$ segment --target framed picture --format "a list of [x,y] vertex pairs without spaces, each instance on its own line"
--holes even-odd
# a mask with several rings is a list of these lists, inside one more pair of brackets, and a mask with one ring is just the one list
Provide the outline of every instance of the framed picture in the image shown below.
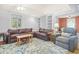
[[11,27],[13,28],[17,28],[21,27],[21,17],[17,15],[15,17],[14,15],[11,19]]

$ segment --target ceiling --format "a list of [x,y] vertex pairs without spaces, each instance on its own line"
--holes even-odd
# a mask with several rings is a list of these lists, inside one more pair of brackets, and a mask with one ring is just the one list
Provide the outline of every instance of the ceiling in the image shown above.
[[[68,11],[78,11],[79,9],[78,7],[79,5],[75,5],[61,4],[20,4],[22,5],[18,4],[1,4],[0,6],[0,10],[8,11],[12,11],[21,13],[29,15],[38,16],[40,16],[48,14],[53,14],[51,15],[57,14],[55,15],[60,14],[61,14]],[[23,10],[17,10],[17,7],[23,7],[25,9]]]

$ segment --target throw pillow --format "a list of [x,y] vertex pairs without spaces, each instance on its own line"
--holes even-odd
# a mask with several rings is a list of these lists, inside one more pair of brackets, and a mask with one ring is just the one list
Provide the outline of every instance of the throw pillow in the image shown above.
[[61,36],[68,37],[72,36],[71,35],[70,33],[62,33]]

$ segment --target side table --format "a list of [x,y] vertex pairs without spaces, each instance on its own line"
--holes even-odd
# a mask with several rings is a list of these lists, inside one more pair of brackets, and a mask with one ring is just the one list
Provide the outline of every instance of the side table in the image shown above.
[[61,33],[52,33],[50,36],[50,41],[52,41],[55,45],[56,37],[57,37],[61,35]]
[[[0,32],[0,37],[2,37],[2,40],[0,40],[0,41],[4,42],[2,44],[6,43],[6,37],[5,37],[5,34],[3,32]],[[0,39],[1,39],[1,38]]]
[[56,35],[55,34],[51,34],[50,37],[50,41],[52,41],[55,45]]

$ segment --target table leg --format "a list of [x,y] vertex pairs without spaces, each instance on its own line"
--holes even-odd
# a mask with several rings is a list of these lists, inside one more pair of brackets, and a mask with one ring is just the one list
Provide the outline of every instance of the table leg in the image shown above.
[[32,42],[32,37],[34,36],[30,36],[30,40],[29,38],[30,42]]
[[16,45],[18,45],[19,41],[17,37],[17,40]]
[[20,38],[17,38],[17,45],[20,45],[21,43],[21,42]]
[[22,43],[21,38],[19,38],[19,45]]
[[30,36],[28,36],[28,41],[30,44]]
[[26,36],[26,44],[28,42],[28,38]]

